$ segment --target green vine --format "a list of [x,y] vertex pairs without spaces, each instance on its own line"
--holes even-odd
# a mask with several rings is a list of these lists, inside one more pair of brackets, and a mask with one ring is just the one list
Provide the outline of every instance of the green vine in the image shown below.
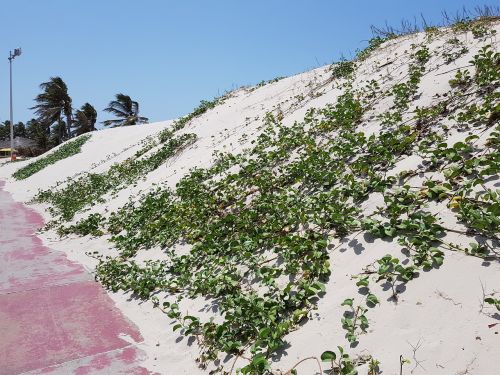
[[65,142],[65,143],[55,150],[51,151],[46,155],[42,156],[35,161],[19,169],[13,173],[13,177],[17,180],[23,180],[33,175],[47,167],[59,161],[77,154],[81,152],[81,147],[92,137],[89,135],[83,135],[73,140]]

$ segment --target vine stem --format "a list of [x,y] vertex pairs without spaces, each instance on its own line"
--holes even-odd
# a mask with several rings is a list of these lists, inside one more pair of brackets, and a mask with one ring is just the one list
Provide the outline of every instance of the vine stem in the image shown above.
[[249,345],[246,345],[246,346],[242,348],[238,354],[236,356],[234,360],[230,369],[229,375],[232,375],[232,373],[234,369],[236,363],[239,358],[241,357],[250,361],[250,360],[243,356],[243,353],[248,349]]
[[464,235],[468,235],[468,233],[463,231],[458,230],[445,227],[441,226],[441,227],[443,230],[455,233]]
[[284,375],[288,375],[292,374],[292,371],[302,363],[308,360],[314,359],[317,363],[320,371],[320,374],[323,374],[323,372],[321,364],[318,358],[314,356],[310,356],[312,357],[308,357],[301,360],[297,363],[290,369],[284,373]]
[[259,266],[259,267],[265,264],[273,261],[279,258],[277,257],[279,256],[274,256],[276,257],[273,257],[264,261],[261,262],[256,265]]
[[229,374],[232,375],[232,373],[236,363],[240,356],[240,354],[238,354],[235,358],[235,360],[234,360],[230,369],[230,370]]
[[454,71],[461,69],[468,68],[468,67],[472,67],[475,65],[468,65],[464,66],[452,69],[438,74],[436,74],[436,76],[443,75],[451,72]]

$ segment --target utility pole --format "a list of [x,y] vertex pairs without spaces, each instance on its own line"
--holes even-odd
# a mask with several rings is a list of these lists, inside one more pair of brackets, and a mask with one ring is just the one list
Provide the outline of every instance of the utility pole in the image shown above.
[[11,161],[15,161],[14,150],[14,133],[13,110],[13,100],[12,77],[12,62],[14,58],[21,55],[21,48],[16,48],[18,49],[14,49],[14,52],[10,51],[9,53],[10,75],[10,141]]

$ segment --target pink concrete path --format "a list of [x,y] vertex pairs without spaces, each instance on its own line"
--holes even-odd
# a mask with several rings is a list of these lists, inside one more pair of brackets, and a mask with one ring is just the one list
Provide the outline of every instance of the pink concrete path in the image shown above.
[[81,266],[68,260],[64,254],[45,247],[35,233],[43,224],[42,217],[22,204],[16,203],[4,188],[4,183],[0,181],[0,375],[27,374],[150,374],[147,370],[139,365],[143,353],[133,344],[143,341],[140,333],[120,312],[106,293]]

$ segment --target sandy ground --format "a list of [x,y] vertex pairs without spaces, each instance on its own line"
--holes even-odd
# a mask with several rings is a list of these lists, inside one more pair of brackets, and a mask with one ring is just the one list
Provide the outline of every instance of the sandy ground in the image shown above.
[[[390,290],[374,290],[382,299],[381,305],[369,312],[370,329],[362,336],[358,347],[348,349],[351,355],[371,355],[380,361],[382,373],[388,375],[399,374],[399,355],[411,360],[405,367],[405,374],[500,374],[500,315],[490,306],[483,306],[483,293],[500,293],[500,264],[447,251],[444,265],[438,270],[423,272],[401,293],[397,304],[390,299]],[[192,167],[207,167],[213,162],[212,154],[215,150],[238,152],[249,146],[259,133],[266,111],[282,115],[285,125],[302,120],[308,109],[334,103],[341,92],[337,82],[330,80],[329,67],[321,67],[256,89],[242,88],[231,93],[224,103],[195,119],[181,131],[196,134],[199,140],[180,155],[149,174],[136,185],[122,190],[115,196],[107,196],[104,204],[95,206],[76,219],[94,212],[106,215],[160,183],[172,187]],[[288,369],[302,358],[316,356],[339,345],[347,347],[340,319],[344,311],[339,305],[345,298],[357,295],[357,288],[351,276],[360,272],[367,265],[386,254],[397,255],[401,249],[397,244],[372,238],[361,233],[353,235],[341,243],[333,243],[331,257],[332,275],[327,285],[327,292],[307,323],[286,337],[288,344],[276,359],[273,368]],[[9,175],[26,162],[0,165],[0,177],[7,182],[5,187],[18,202],[27,202],[41,189],[46,189],[67,178],[89,170],[100,171],[138,151],[140,141],[168,126],[170,122],[95,132],[80,154],[59,162],[23,181],[14,181]],[[162,374],[206,374],[196,366],[195,358],[199,355],[196,344],[171,331],[171,321],[148,302],[139,302],[122,293],[108,293],[118,307],[138,328],[144,340],[136,345],[145,354],[144,367]],[[449,81],[460,67],[468,66],[471,58],[483,45],[490,44],[498,50],[498,36],[475,40],[470,33],[462,33],[456,37],[467,45],[469,51],[450,64],[443,63],[442,51],[451,34],[444,30],[441,35],[428,45],[432,56],[420,86],[421,94],[412,106],[429,106],[435,97],[449,90]],[[425,34],[415,34],[390,41],[360,65],[354,87],[360,87],[373,77],[380,81],[383,90],[406,78],[408,59],[404,57],[413,44],[425,41]],[[88,251],[112,252],[112,246],[106,238],[76,237],[61,238],[49,231],[40,235],[46,245],[65,253],[69,259],[82,265],[91,272],[95,266],[95,260],[84,255]],[[377,133],[381,126],[374,116],[388,110],[391,102],[383,99],[367,116],[362,130],[368,134]],[[421,160],[411,156],[399,163],[390,173],[416,168]],[[298,369],[300,374],[313,374],[318,369],[313,361],[306,361]],[[159,259],[163,253],[157,249],[139,252],[138,257],[144,259]],[[444,225],[452,227],[459,225],[443,213]],[[44,206],[34,204],[33,208],[49,218]],[[458,140],[467,135],[452,133],[449,139]],[[377,197],[373,196],[367,205],[376,206]],[[500,35],[500,23],[493,26]],[[359,374],[366,374],[368,369],[362,368]],[[468,238],[456,238],[457,243]],[[483,142],[488,134],[481,134]],[[194,302],[191,308],[200,307]]]

